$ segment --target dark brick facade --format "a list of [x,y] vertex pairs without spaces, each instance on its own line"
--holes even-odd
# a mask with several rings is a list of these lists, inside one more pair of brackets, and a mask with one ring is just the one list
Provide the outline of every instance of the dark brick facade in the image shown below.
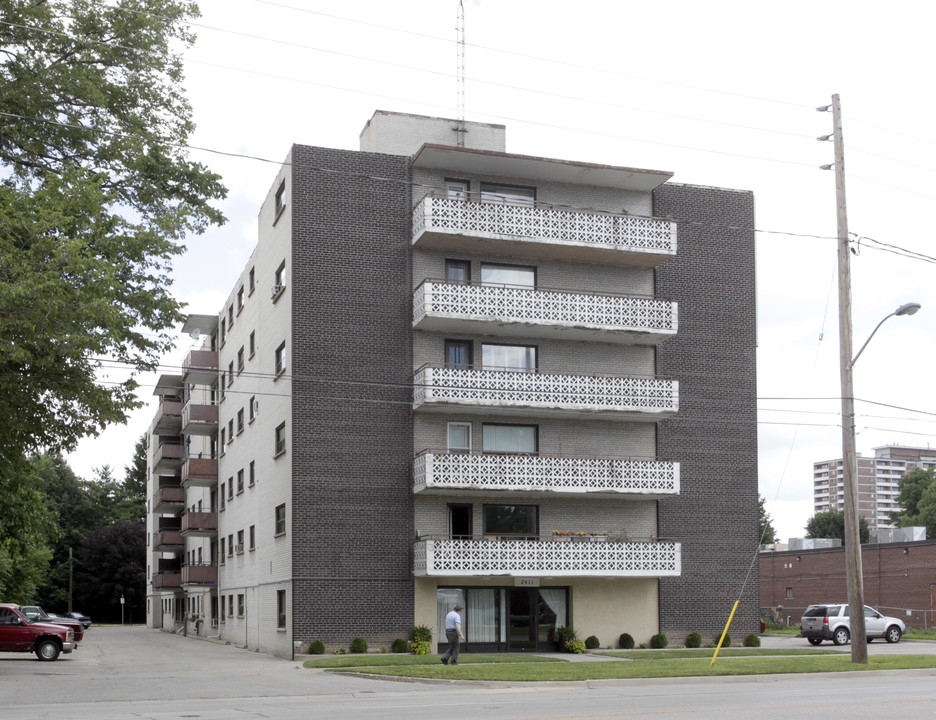
[[409,169],[408,158],[294,145],[292,175],[293,232],[292,293],[293,380],[292,449],[293,477],[293,633],[296,640],[313,638],[345,646],[357,635],[379,644],[406,635],[413,617],[411,461],[412,457],[411,390],[412,386]]
[[658,456],[680,461],[681,493],[659,502],[659,534],[682,542],[682,576],[660,580],[660,630],[676,638],[694,631],[710,637],[722,630],[736,600],[741,600],[730,631],[736,638],[758,630],[758,586],[756,561],[758,521],[756,393],[756,316],[754,202],[752,193],[706,187],[666,184],[654,191],[654,215],[678,221],[677,257],[662,264],[656,271],[656,295],[678,302],[679,321],[678,334],[657,348],[657,374],[680,380],[678,417],[658,424]]
[[[885,614],[901,618],[908,626],[932,630],[936,621],[936,539],[919,542],[871,544],[862,546],[862,573],[865,604],[877,608]],[[826,602],[847,602],[847,590],[845,578],[844,548],[838,548],[760,553],[760,601],[763,608],[783,607],[780,615],[783,620],[789,619],[791,624],[798,625],[804,608],[811,604]]]

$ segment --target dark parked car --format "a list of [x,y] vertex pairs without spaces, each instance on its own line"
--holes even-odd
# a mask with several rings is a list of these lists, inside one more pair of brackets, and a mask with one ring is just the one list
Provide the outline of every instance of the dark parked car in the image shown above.
[[52,623],[68,627],[73,630],[75,645],[83,639],[84,631],[84,627],[82,623],[71,618],[57,616],[46,613],[40,606],[22,606],[19,611],[32,623],[36,622],[43,623]]
[[92,623],[91,619],[87,616],[81,613],[72,611],[73,612],[67,612],[62,614],[63,617],[70,618],[79,622],[80,622],[83,628],[87,629]]

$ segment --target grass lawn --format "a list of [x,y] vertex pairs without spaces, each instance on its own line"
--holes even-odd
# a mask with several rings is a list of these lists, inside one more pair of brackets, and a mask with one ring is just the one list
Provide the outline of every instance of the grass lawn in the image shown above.
[[867,665],[853,665],[849,655],[828,650],[762,651],[758,649],[724,649],[713,667],[709,667],[712,650],[640,651],[613,653],[614,660],[570,662],[555,658],[510,654],[462,654],[457,667],[442,666],[437,655],[422,656],[402,655],[371,655],[330,657],[306,661],[305,667],[388,676],[433,679],[520,682],[708,676],[806,673],[936,668],[936,655],[886,655],[870,657]]

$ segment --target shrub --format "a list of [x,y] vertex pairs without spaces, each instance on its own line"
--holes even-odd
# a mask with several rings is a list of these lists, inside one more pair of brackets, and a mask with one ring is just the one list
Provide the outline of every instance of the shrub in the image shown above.
[[662,649],[668,646],[668,640],[665,634],[659,633],[652,636],[650,640],[650,647],[654,649]]
[[576,640],[567,640],[565,644],[566,651],[571,653],[580,654],[584,653],[586,646],[585,642]]
[[402,638],[397,638],[392,642],[391,647],[391,652],[396,653],[405,653],[409,651],[409,647],[406,640]]
[[596,636],[592,635],[585,639],[585,645],[586,649],[596,649],[600,647],[600,641]]
[[693,632],[688,635],[685,643],[687,648],[700,648],[702,644],[702,635],[696,632]]
[[633,649],[635,646],[635,642],[633,637],[628,633],[622,633],[619,638],[619,647],[623,649]]
[[334,652],[334,654],[339,655],[343,655],[347,653],[347,652],[346,648],[341,647],[343,648],[337,648]]
[[430,642],[426,641],[416,641],[410,644],[411,650],[413,654],[420,655],[427,655],[431,654],[431,649]]
[[325,650],[325,646],[322,640],[315,640],[310,643],[309,650],[309,654],[324,654]]
[[368,644],[365,639],[359,637],[355,637],[352,641],[350,645],[350,651],[353,653],[366,653],[368,649]]
[[744,638],[743,645],[745,647],[761,647],[761,641],[759,636],[755,634],[749,634]]
[[[731,647],[731,638],[729,633],[725,633],[724,638],[721,644],[722,647]],[[716,646],[720,637],[720,635],[716,640]]]
[[567,646],[571,642],[577,641],[577,635],[572,626],[561,626],[556,628],[555,633],[555,639],[557,643],[557,646],[560,651],[572,652]]
[[428,626],[422,625],[420,626],[414,626],[410,629],[409,636],[409,640],[412,642],[424,642],[431,643],[432,637],[432,631]]

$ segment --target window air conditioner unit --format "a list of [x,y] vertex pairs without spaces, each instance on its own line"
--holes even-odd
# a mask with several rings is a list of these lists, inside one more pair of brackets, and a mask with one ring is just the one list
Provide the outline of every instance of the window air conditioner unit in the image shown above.
[[275,297],[279,295],[284,289],[285,285],[273,285],[271,289],[271,297]]
[[236,545],[235,552],[239,554],[244,552],[244,547],[243,543],[241,543]]

